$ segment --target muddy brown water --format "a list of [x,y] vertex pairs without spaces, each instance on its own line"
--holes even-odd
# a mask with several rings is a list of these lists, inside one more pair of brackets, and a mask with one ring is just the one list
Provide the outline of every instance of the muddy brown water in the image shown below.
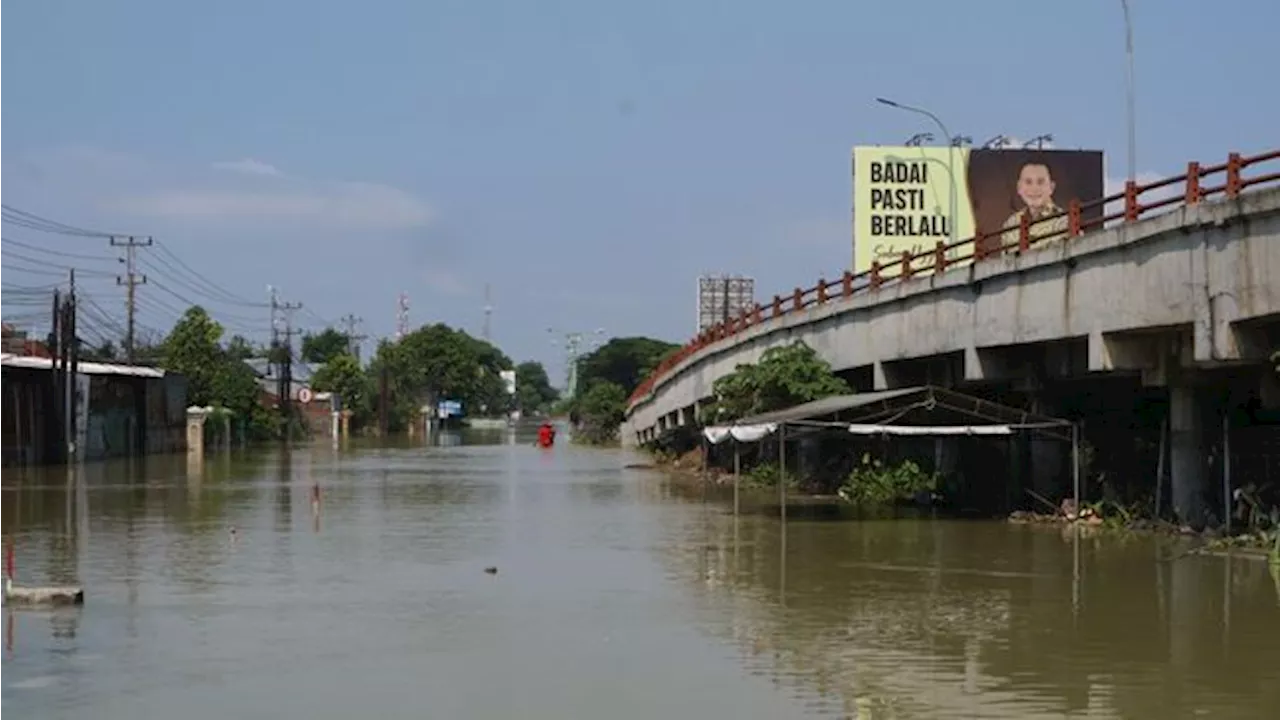
[[[211,458],[197,468],[179,456],[37,472],[4,471],[3,531],[15,539],[18,583],[85,585],[87,605],[73,610],[6,610],[2,692],[13,718],[462,718],[847,717],[872,718],[1265,718],[1280,708],[1280,589],[1262,561],[1194,556],[1162,564],[1168,539],[1079,537],[1062,529],[947,520],[838,521],[797,513],[786,520],[750,512],[735,518],[727,505],[672,486],[634,454],[561,445],[543,452],[528,438],[500,432],[442,437],[440,446],[321,446]],[[310,495],[318,485],[322,502],[314,513]]]

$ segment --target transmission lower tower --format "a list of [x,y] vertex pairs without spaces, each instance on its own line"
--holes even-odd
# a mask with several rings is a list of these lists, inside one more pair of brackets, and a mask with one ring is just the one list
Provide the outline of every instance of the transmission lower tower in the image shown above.
[[[591,352],[598,348],[604,333],[604,329],[598,329],[591,333],[575,332],[567,332],[559,333],[554,328],[548,328],[548,333],[553,334],[552,343],[559,345],[562,341],[566,354],[566,377],[565,394],[567,398],[575,395],[578,382],[578,367],[579,361],[583,355]],[[558,333],[561,337],[555,337]]]
[[407,293],[401,292],[398,297],[397,308],[396,337],[397,342],[409,333],[409,297]]

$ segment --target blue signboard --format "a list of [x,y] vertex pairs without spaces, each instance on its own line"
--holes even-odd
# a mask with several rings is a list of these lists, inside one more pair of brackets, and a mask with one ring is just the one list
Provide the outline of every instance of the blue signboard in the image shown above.
[[454,400],[446,400],[438,402],[438,416],[444,418],[458,416],[462,416],[462,402]]

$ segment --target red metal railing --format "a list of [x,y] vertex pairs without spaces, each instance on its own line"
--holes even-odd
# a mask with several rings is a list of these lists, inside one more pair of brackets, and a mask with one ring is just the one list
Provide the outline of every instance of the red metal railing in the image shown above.
[[[922,275],[944,272],[951,266],[971,260],[975,262],[1007,253],[1022,253],[1040,242],[1068,240],[1115,220],[1133,222],[1154,211],[1195,204],[1204,199],[1217,196],[1235,198],[1248,189],[1280,182],[1280,170],[1246,177],[1245,170],[1263,163],[1280,160],[1280,149],[1249,157],[1232,152],[1225,163],[1209,166],[1190,161],[1184,174],[1143,185],[1128,181],[1123,192],[1088,202],[1072,200],[1065,212],[1031,221],[1023,216],[1020,225],[1008,227],[986,235],[981,234],[949,244],[939,240],[935,248],[919,253],[903,252],[901,257],[887,263],[874,262],[869,270],[855,274],[847,271],[836,281],[820,279],[814,287],[797,288],[785,295],[775,295],[770,304],[756,304],[742,315],[708,329],[672,353],[638,386],[629,399],[629,406],[650,393],[657,382],[692,355],[749,328],[806,308],[824,304],[836,298],[847,298],[858,292],[874,292],[888,283],[908,281]],[[1143,194],[1170,189],[1181,184],[1184,192],[1143,202]],[[1066,228],[1033,233],[1037,225],[1053,228],[1062,224],[1065,217]],[[1107,214],[1106,206],[1114,202],[1123,202],[1121,211]],[[1084,215],[1099,210],[1098,216],[1086,220]],[[1220,184],[1206,184],[1206,180],[1222,179]]]

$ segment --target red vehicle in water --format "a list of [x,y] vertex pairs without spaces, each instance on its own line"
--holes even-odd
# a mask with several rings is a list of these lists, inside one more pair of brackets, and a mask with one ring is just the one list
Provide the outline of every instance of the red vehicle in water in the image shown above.
[[548,422],[544,422],[538,429],[538,436],[537,443],[539,447],[546,448],[552,447],[554,444],[556,432],[554,427]]

